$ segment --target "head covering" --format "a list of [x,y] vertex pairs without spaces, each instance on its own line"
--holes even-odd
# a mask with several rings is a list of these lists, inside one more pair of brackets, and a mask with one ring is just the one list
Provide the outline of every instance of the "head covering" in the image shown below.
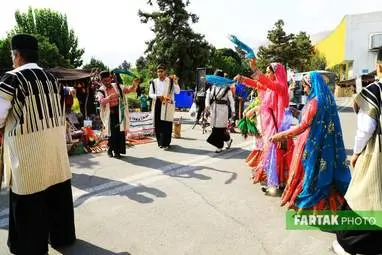
[[110,72],[105,70],[106,71],[102,71],[100,74],[101,79],[110,77],[111,75],[111,73]]
[[377,62],[378,64],[382,64],[382,47],[380,47],[377,54]]
[[214,75],[222,77],[224,77],[224,72],[220,69],[216,69],[214,73]]
[[296,199],[296,203],[299,208],[310,208],[323,199],[328,197],[334,186],[338,192],[344,195],[350,182],[350,171],[346,162],[346,153],[343,140],[341,125],[335,100],[329,88],[320,73],[316,72],[309,72],[311,91],[308,97],[308,102],[315,98],[318,103],[317,112],[312,122],[311,127],[304,151],[303,165],[304,167],[304,178],[302,191]]
[[157,70],[161,70],[160,69],[162,70],[166,70],[166,66],[164,64],[160,64],[157,66]]
[[34,36],[27,34],[17,34],[11,38],[11,50],[32,50],[37,51],[38,49],[38,44],[37,40]]
[[289,95],[288,90],[287,73],[285,67],[280,63],[271,63],[270,66],[273,69],[277,84],[279,87],[279,102],[277,105],[278,109],[277,110],[277,126],[280,127],[283,120],[284,115],[285,111],[286,108],[289,107]]
[[307,74],[303,76],[303,79],[306,84],[310,87],[311,87],[310,79],[310,75],[308,74]]

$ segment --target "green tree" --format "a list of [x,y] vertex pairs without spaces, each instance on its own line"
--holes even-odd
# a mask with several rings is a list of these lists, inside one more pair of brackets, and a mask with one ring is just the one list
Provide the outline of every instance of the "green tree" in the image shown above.
[[[155,0],[160,10],[149,13],[139,10],[138,14],[142,23],[147,23],[151,21],[155,24],[151,29],[155,34],[155,38],[147,43],[147,48],[145,52],[147,54],[148,68],[153,71],[156,65],[160,63],[166,64],[170,70],[176,73],[180,78],[180,82],[190,88],[195,79],[195,71],[197,67],[204,66],[208,63],[211,47],[201,34],[195,33],[190,26],[189,22],[195,23],[198,22],[198,17],[185,9],[190,4],[189,0],[185,1],[179,0]],[[147,3],[152,6],[154,1],[150,0]]]
[[227,48],[223,48],[221,49],[213,49],[211,53],[211,56],[209,62],[208,67],[215,69],[221,69],[225,72],[228,73],[229,77],[232,77],[239,73],[243,73],[247,70],[243,64],[243,60],[237,52],[231,49]]
[[[317,66],[317,58],[310,40],[310,36],[305,32],[301,32],[297,35],[291,34],[287,34],[284,30],[284,24],[283,20],[278,20],[275,24],[272,30],[268,31],[267,37],[269,41],[269,45],[259,47],[257,56],[258,58],[258,65],[260,69],[265,70],[266,66],[273,62],[279,62],[290,68],[295,69],[300,72],[312,70],[312,66]],[[316,59],[312,60],[313,56]]]
[[125,60],[117,67],[120,69],[129,69],[127,70],[131,69],[131,63],[130,63]]
[[325,70],[327,66],[327,62],[325,56],[324,56],[315,50],[314,53],[311,58],[310,61],[310,70]]
[[8,70],[12,69],[12,62],[10,48],[10,35],[7,36],[7,37],[2,40],[0,40],[0,74],[2,73],[1,70]]
[[78,38],[73,30],[68,28],[67,16],[50,9],[32,9],[31,6],[25,14],[17,10],[15,14],[16,24],[15,31],[19,33],[27,33],[45,36],[50,42],[56,45],[61,55],[66,59],[72,67],[78,67],[82,65],[82,56],[85,50],[78,47]]
[[104,70],[108,70],[108,68],[102,61],[97,59],[93,57],[91,58],[89,63],[83,66],[83,69],[88,70],[90,70],[94,68],[98,68],[100,71]]

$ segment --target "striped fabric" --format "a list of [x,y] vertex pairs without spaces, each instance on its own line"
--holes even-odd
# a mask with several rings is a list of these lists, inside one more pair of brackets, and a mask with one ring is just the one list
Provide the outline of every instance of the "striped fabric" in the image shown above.
[[378,122],[377,128],[358,158],[354,171],[352,173],[352,179],[345,197],[351,209],[356,210],[382,210],[382,129],[381,131],[382,121],[381,111],[382,103],[382,83],[376,82],[365,87],[355,99],[356,104],[367,113],[372,118]]
[[6,120],[4,135],[4,161],[5,173],[9,175],[10,185],[14,193],[22,195],[31,194],[44,190],[49,187],[67,180],[71,178],[69,163],[66,149],[65,132],[64,93],[63,89],[52,74],[46,72],[34,64],[27,64],[26,67],[17,69],[7,73],[0,81],[0,96],[13,104]]

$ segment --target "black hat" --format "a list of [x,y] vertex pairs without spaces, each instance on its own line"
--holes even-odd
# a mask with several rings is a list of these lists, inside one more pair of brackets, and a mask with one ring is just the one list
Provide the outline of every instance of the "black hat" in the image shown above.
[[377,54],[377,62],[378,64],[382,64],[382,47],[380,47]]
[[109,71],[102,71],[100,74],[101,79],[110,77],[111,75]]
[[37,51],[38,49],[38,44],[37,40],[34,36],[27,34],[18,34],[14,36],[13,36],[11,40],[11,50],[32,50]]
[[215,69],[214,75],[222,77],[224,77],[224,72],[222,70],[218,69],[216,71]]
[[166,68],[164,64],[160,64],[157,66],[157,70],[161,70],[159,69],[163,70],[166,70]]

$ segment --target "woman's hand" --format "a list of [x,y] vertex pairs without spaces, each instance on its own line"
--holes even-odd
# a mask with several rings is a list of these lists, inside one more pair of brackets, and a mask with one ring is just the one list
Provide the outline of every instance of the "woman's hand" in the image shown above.
[[270,138],[269,139],[270,141],[274,143],[279,142],[285,139],[285,135],[284,137],[283,133],[278,133],[274,135]]
[[235,80],[240,83],[242,83],[243,79],[243,76],[239,74],[235,76],[233,80]]

